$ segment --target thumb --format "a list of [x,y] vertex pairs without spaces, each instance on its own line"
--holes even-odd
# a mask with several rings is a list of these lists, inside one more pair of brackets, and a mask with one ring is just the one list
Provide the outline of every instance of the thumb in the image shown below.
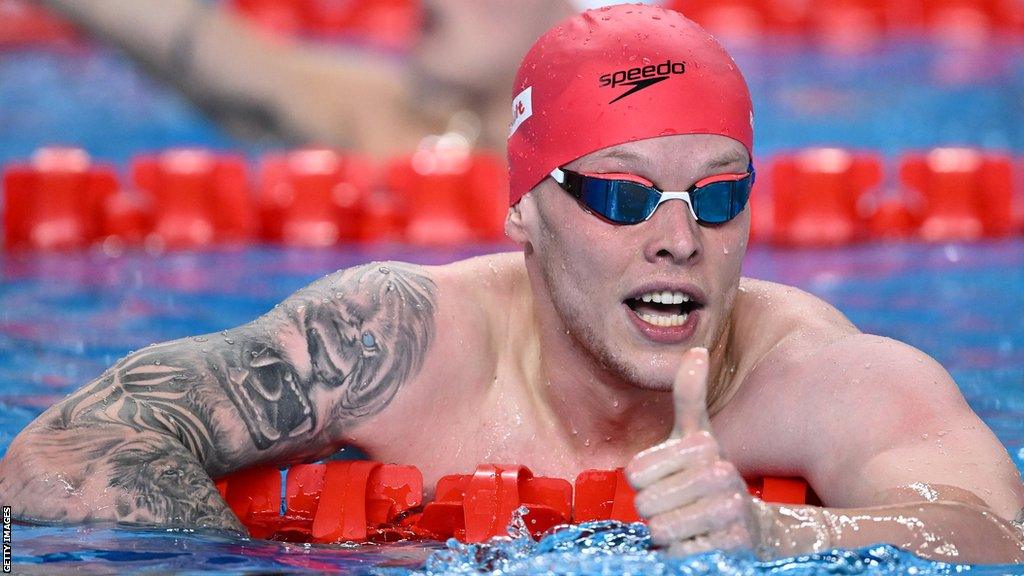
[[691,348],[683,354],[681,364],[674,383],[673,394],[675,417],[675,425],[671,438],[679,438],[690,433],[705,431],[710,431],[710,423],[706,403],[707,380],[709,369],[709,356],[706,348]]

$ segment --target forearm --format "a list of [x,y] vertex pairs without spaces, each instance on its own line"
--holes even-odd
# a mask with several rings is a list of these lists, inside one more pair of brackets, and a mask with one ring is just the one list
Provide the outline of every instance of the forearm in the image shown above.
[[385,72],[381,61],[368,64],[366,56],[349,56],[336,50],[327,54],[304,44],[277,41],[227,10],[196,0],[40,0],[91,33],[122,48],[157,75],[179,87],[199,105],[224,122],[248,130],[267,131],[296,140],[311,140],[326,144],[347,145],[357,138],[353,109],[365,110],[367,95],[390,102],[402,89],[393,72]]
[[210,479],[255,464],[306,461],[326,456],[341,446],[346,429],[386,408],[405,380],[418,370],[433,336],[434,283],[414,267],[373,264],[335,274],[303,289],[257,321],[233,330],[147,347],[128,356],[97,379],[40,415],[12,444],[2,463],[0,499],[5,503],[18,499],[23,516],[54,521],[111,520],[136,523],[210,524],[226,510]]
[[286,90],[295,84],[295,65],[302,59],[285,45],[274,43],[238,18],[213,5],[195,0],[40,0],[47,6],[68,18],[91,34],[122,49],[153,73],[180,88],[198,104],[227,121],[273,130],[287,130]]
[[38,426],[27,430],[12,443],[6,456],[0,463],[0,501],[11,506],[15,518],[31,522],[112,522],[124,524],[170,526],[188,528],[210,528],[245,534],[245,529],[228,508],[196,457],[175,438],[154,432],[139,432],[127,427],[74,428],[59,430]]
[[768,506],[767,552],[776,558],[837,548],[854,548],[881,543],[891,544],[928,559],[956,563],[1014,563],[1024,561],[1024,543],[1020,530],[1013,524],[981,506],[950,501],[913,503],[856,509],[845,509],[776,505]]
[[64,16],[87,31],[118,46],[157,69],[166,70],[172,65],[176,42],[193,26],[216,13],[215,9],[198,0],[160,0],[156,2],[135,0],[40,0],[44,5]]

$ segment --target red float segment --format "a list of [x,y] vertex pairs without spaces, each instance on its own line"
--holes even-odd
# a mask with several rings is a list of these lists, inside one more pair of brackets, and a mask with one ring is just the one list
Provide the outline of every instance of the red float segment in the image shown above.
[[913,204],[905,198],[895,197],[879,200],[870,213],[868,226],[872,239],[899,240],[908,239],[915,235],[921,223],[920,207]]
[[383,465],[377,462],[361,461],[334,461],[326,464],[320,501],[312,525],[312,537],[314,542],[359,541],[369,539],[380,539],[389,540],[400,516],[422,504],[423,494],[422,474],[413,466]]
[[241,471],[217,482],[217,487],[232,511],[249,530],[253,538],[270,538],[277,530],[281,520],[281,475],[279,469],[272,467],[261,467]]
[[860,153],[831,148],[811,149],[777,157],[771,169],[771,181],[773,189],[774,240],[782,244],[798,246],[834,246],[847,244],[866,238],[865,222],[858,212],[858,203],[865,194],[882,181],[882,159],[877,153]]
[[365,242],[388,242],[397,243],[403,241],[406,225],[406,213],[399,199],[389,190],[377,189],[371,191],[363,203],[363,214],[359,224],[357,240]]
[[1014,188],[1015,192],[1012,199],[1012,226],[1015,233],[1024,235],[1024,157],[1016,165],[1016,169],[1014,179]]
[[[111,248],[142,244],[153,227],[153,219],[152,206],[137,194],[131,194],[124,191],[119,191],[106,199],[102,207],[102,236],[105,245]],[[115,242],[115,246],[110,246],[108,242]]]
[[465,528],[465,542],[482,542],[494,535],[502,534],[508,525],[513,513],[520,505],[519,485],[525,475],[531,474],[520,466],[506,468],[485,464],[478,467],[467,485],[464,502]]
[[231,0],[231,7],[265,29],[278,34],[311,36],[330,40],[349,40],[366,43],[386,49],[401,50],[410,47],[417,33],[420,23],[419,3],[414,0],[331,1],[327,0]]
[[467,150],[422,150],[410,156],[393,159],[387,169],[387,188],[393,192],[400,203],[406,207],[406,219],[405,238],[409,243],[421,245],[452,245],[469,242],[475,236],[464,209],[465,180],[471,161]]
[[131,179],[153,207],[154,223],[151,238],[170,248],[193,248],[222,243],[244,242],[251,239],[255,224],[244,159],[236,155],[222,155],[199,149],[176,149],[157,154],[136,157],[131,164]]
[[507,190],[509,186],[507,165],[504,159],[495,155],[476,153],[467,175],[467,186],[470,193],[464,200],[466,210],[477,239],[486,242],[500,241],[505,239],[504,226],[508,211]]
[[367,199],[375,184],[376,170],[368,159],[354,155],[345,155],[329,149],[306,149],[283,154],[271,154],[264,157],[260,167],[259,202],[264,239],[292,246],[329,246],[341,242],[358,240],[363,233],[362,224]]
[[791,4],[753,0],[673,0],[668,6],[700,24],[725,44],[729,46],[752,45],[767,35],[775,33],[793,34],[800,31],[799,26],[804,12],[800,3]]
[[508,206],[504,200],[508,185],[507,171],[503,160],[487,153],[473,152],[465,146],[453,141],[445,141],[446,135],[425,146],[412,155],[392,159],[387,168],[386,186],[405,209],[405,240],[413,244],[428,245],[451,245],[474,241],[495,241],[504,237],[504,221]]
[[386,464],[374,470],[370,477],[367,495],[368,507],[368,518],[371,524],[378,526],[391,522],[423,504],[423,476],[417,467]]
[[773,201],[770,195],[771,187],[765,183],[771,173],[767,173],[763,175],[759,174],[754,184],[748,201],[750,213],[750,222],[749,243],[754,244],[760,244],[770,241],[774,232]]
[[964,44],[980,44],[989,40],[995,33],[1015,33],[1020,31],[1020,25],[1024,18],[1024,5],[1013,0],[928,0],[922,3],[922,19],[929,30],[936,38],[949,42]]
[[320,503],[320,496],[323,489],[326,466],[322,464],[303,464],[290,467],[286,477],[286,490],[285,495],[286,515],[303,518],[312,521]]
[[538,535],[556,525],[568,522],[570,517],[572,485],[563,479],[536,477],[525,467],[484,464],[478,467],[474,475],[452,475],[441,478],[437,484],[435,502],[428,503],[416,524],[417,529],[438,539],[454,537],[466,542],[481,542],[495,536],[505,534],[514,511],[524,505],[528,511],[523,518],[531,534]]
[[877,46],[892,29],[896,25],[905,25],[908,21],[908,11],[912,10],[911,2],[896,0],[811,0],[804,14],[803,24],[808,35],[815,43],[839,52],[848,53],[859,53]]
[[37,151],[30,164],[17,164],[9,166],[4,172],[4,245],[9,248],[33,248],[47,250],[77,249],[86,247],[101,235],[103,206],[107,199],[115,193],[119,187],[113,167],[93,163],[84,150],[72,148],[45,148]]
[[312,531],[313,541],[322,543],[365,540],[367,533],[367,491],[370,474],[381,463],[362,461],[340,461],[327,463],[319,505],[313,520]]
[[610,519],[626,522],[641,521],[634,507],[635,493],[626,479],[623,468],[613,470],[587,470],[578,475],[575,484],[576,489],[573,510],[573,522]]
[[398,531],[404,536],[415,536],[408,531],[395,528],[402,515],[422,504],[422,476],[416,467],[391,465],[365,461],[334,461],[324,464],[297,465],[288,470],[285,486],[285,514],[281,515],[281,472],[275,467],[260,467],[238,472],[217,481],[217,487],[230,507],[255,538],[268,538],[287,541],[328,543],[341,541],[388,540]]
[[28,0],[0,0],[0,47],[37,44],[62,43],[75,41],[79,38],[73,26],[36,3]]
[[809,486],[804,480],[797,478],[766,477],[748,482],[748,489],[749,493],[767,502],[779,504],[807,504]]
[[1011,160],[1006,155],[962,148],[939,148],[926,153],[907,154],[901,159],[899,172],[901,183],[922,196],[924,202],[923,219],[918,231],[920,237],[928,241],[970,240],[982,237],[1000,237],[1011,233],[1014,227],[1013,204],[1013,172]]

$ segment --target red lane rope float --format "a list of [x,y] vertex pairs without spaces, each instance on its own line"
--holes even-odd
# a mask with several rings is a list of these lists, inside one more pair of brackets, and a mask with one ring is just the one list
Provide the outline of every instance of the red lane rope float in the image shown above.
[[[536,477],[525,466],[481,464],[473,474],[443,476],[436,485],[435,500],[424,505],[422,473],[416,468],[369,461],[334,461],[323,464],[296,465],[287,470],[282,508],[282,474],[276,467],[261,467],[238,472],[217,481],[218,490],[254,538],[319,543],[350,541],[390,542],[405,539],[445,539],[453,537],[466,543],[480,542],[505,533],[514,511],[525,506],[524,523],[536,538],[556,525],[610,519],[626,522],[642,521],[634,508],[634,493],[622,470],[586,470],[577,477],[574,485],[561,478]],[[821,504],[804,479],[767,477],[747,482],[750,493],[768,502],[792,504]]]

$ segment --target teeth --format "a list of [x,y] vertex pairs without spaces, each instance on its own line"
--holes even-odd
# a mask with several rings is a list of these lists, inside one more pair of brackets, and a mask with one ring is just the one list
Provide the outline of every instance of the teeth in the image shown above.
[[664,316],[660,315],[654,315],[643,313],[638,313],[638,316],[644,321],[655,326],[668,327],[680,326],[684,324],[688,318],[688,314]]
[[690,296],[682,292],[664,291],[659,292],[652,292],[646,293],[635,299],[650,303],[650,302],[668,304],[680,304],[690,301]]

